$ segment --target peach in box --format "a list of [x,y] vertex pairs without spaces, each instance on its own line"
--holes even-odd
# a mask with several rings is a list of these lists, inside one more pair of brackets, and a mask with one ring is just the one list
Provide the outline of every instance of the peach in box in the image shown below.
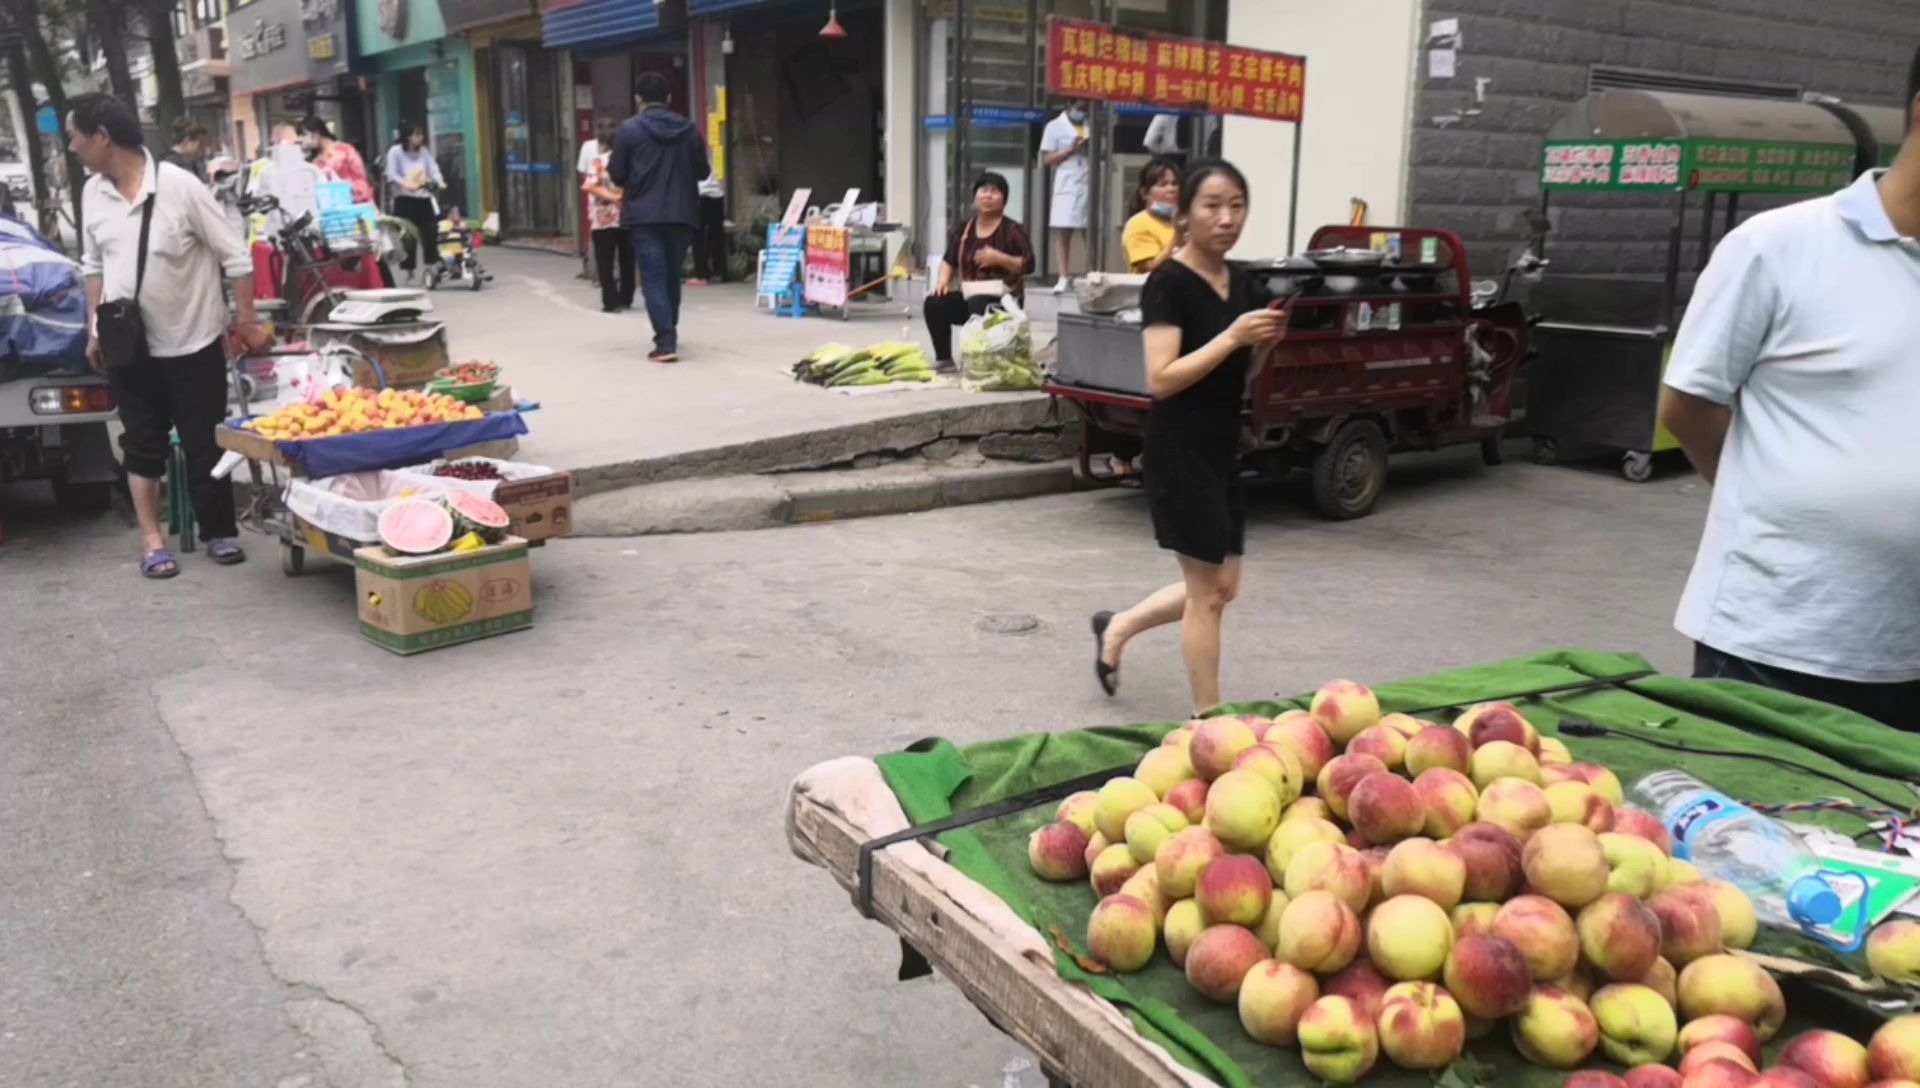
[[1598,795],[1590,786],[1583,782],[1557,782],[1544,787],[1553,822],[1580,824],[1597,833],[1610,831],[1614,823],[1614,809],[1611,803]]
[[1561,905],[1541,895],[1527,895],[1515,898],[1499,908],[1492,922],[1492,934],[1512,942],[1526,958],[1532,978],[1539,982],[1550,982],[1570,973],[1578,962],[1580,950],[1578,935],[1572,918]]
[[1089,840],[1087,834],[1077,824],[1061,821],[1036,829],[1029,837],[1029,859],[1034,872],[1044,880],[1053,881],[1077,880],[1087,874],[1088,866],[1084,856]]
[[1761,1043],[1768,1042],[1779,1029],[1785,1017],[1785,1001],[1778,984],[1768,972],[1756,963],[1743,957],[1723,953],[1703,957],[1690,963],[1681,971],[1678,982],[1679,1011],[1686,1021],[1713,1014],[1727,1014],[1746,1022]]
[[1599,1043],[1600,1032],[1592,1012],[1577,997],[1555,988],[1542,986],[1533,989],[1525,1006],[1513,1017],[1512,1032],[1515,1046],[1528,1061],[1552,1068],[1570,1069],[1582,1064]]
[[1404,764],[1405,753],[1408,742],[1406,736],[1389,725],[1379,724],[1364,730],[1350,741],[1346,748],[1347,753],[1371,755],[1381,760],[1389,770],[1399,770]]
[[1462,901],[1466,878],[1466,865],[1454,851],[1427,838],[1409,838],[1395,845],[1388,854],[1381,873],[1382,892],[1387,896],[1421,895],[1449,911]]
[[1463,826],[1447,843],[1465,861],[1467,872],[1465,900],[1480,902],[1502,902],[1510,898],[1519,890],[1524,878],[1521,862],[1522,846],[1512,833],[1497,824],[1478,822]]
[[1098,795],[1093,791],[1080,791],[1069,796],[1062,801],[1056,811],[1056,819],[1075,824],[1090,838],[1098,829],[1094,821],[1093,814],[1098,801]]
[[1425,826],[1426,812],[1423,802],[1411,783],[1389,772],[1380,772],[1362,779],[1354,788],[1348,800],[1349,817],[1355,829],[1372,844],[1387,845],[1419,834]]
[[1660,955],[1661,933],[1659,919],[1640,900],[1623,893],[1607,893],[1582,909],[1576,919],[1582,952],[1588,963],[1612,981],[1637,982],[1646,977]]
[[1306,846],[1316,842],[1344,844],[1345,836],[1341,829],[1329,821],[1314,816],[1290,820],[1283,820],[1269,839],[1266,851],[1267,866],[1277,885],[1284,886],[1286,870],[1293,857]]
[[1252,771],[1230,770],[1213,781],[1206,800],[1205,826],[1230,850],[1253,851],[1265,846],[1279,823],[1281,800],[1267,779]]
[[1453,932],[1446,912],[1431,900],[1415,895],[1401,895],[1388,900],[1372,910],[1367,923],[1368,958],[1387,977],[1403,981],[1425,980],[1439,975],[1453,942]]
[[1529,885],[1537,892],[1572,910],[1578,910],[1606,893],[1610,871],[1597,835],[1586,827],[1575,824],[1554,824],[1538,830],[1527,842],[1523,850],[1522,863]]
[[1476,811],[1477,820],[1498,824],[1523,842],[1551,822],[1551,811],[1543,790],[1537,785],[1519,778],[1500,778],[1489,783],[1480,793]]
[[1894,1017],[1880,1027],[1871,1038],[1868,1048],[1871,1076],[1883,1080],[1920,1080],[1920,1013]]
[[1472,936],[1455,941],[1442,972],[1444,984],[1468,1014],[1483,1020],[1496,1020],[1524,1009],[1532,987],[1531,973],[1523,954],[1510,942],[1494,936]]
[[1432,768],[1445,768],[1464,773],[1471,767],[1472,748],[1466,738],[1456,730],[1437,725],[1427,727],[1412,736],[1407,742],[1404,759],[1408,773],[1417,776]]
[[1832,1030],[1811,1030],[1796,1036],[1787,1043],[1778,1056],[1778,1065],[1799,1070],[1813,1078],[1821,1088],[1865,1088],[1870,1079],[1868,1049],[1851,1038]]
[[1169,956],[1176,966],[1183,966],[1188,949],[1206,927],[1206,922],[1197,902],[1190,898],[1176,901],[1165,913],[1162,933]]
[[1659,994],[1647,986],[1627,983],[1617,983],[1602,988],[1593,995],[1590,1007],[1600,1031],[1602,1049],[1610,1060],[1628,1066],[1664,1061],[1673,1050],[1678,1030],[1674,1010]]
[[1288,896],[1296,899],[1309,891],[1324,890],[1336,895],[1356,914],[1363,912],[1371,900],[1373,879],[1370,865],[1360,852],[1345,844],[1329,843],[1310,843],[1296,852],[1287,867],[1283,887]]
[[1425,815],[1423,830],[1428,836],[1438,839],[1450,836],[1474,820],[1478,803],[1478,791],[1464,773],[1446,767],[1433,767],[1419,774],[1412,785],[1422,802]]
[[1097,830],[1113,843],[1125,843],[1125,825],[1127,818],[1140,809],[1157,802],[1161,799],[1149,786],[1131,777],[1122,776],[1111,779],[1099,789],[1094,815]]
[[1232,770],[1253,772],[1266,779],[1273,788],[1283,807],[1299,797],[1304,786],[1303,771],[1298,759],[1291,751],[1277,744],[1262,743],[1244,751],[1234,761]]
[[1087,943],[1091,956],[1116,971],[1125,972],[1138,971],[1152,959],[1157,935],[1151,910],[1145,903],[1126,895],[1113,895],[1105,898],[1095,907],[1089,919]]
[[1712,1014],[1688,1021],[1679,1032],[1678,1043],[1682,1052],[1689,1052],[1697,1046],[1712,1042],[1730,1043],[1749,1057],[1751,1063],[1758,1063],[1761,1052],[1759,1042],[1750,1025],[1737,1017],[1721,1014]]
[[1325,891],[1311,891],[1291,899],[1282,916],[1276,950],[1277,957],[1305,970],[1323,973],[1338,971],[1352,963],[1362,941],[1362,927],[1357,915],[1342,901]]
[[1181,783],[1198,777],[1186,751],[1177,747],[1162,745],[1148,751],[1136,767],[1133,777],[1151,788],[1160,799],[1165,800],[1173,789]]
[[1249,929],[1235,925],[1211,925],[1187,949],[1185,973],[1189,983],[1205,997],[1224,1004],[1236,1000],[1243,980],[1255,965],[1269,958],[1270,952]]
[[1219,857],[1225,853],[1224,847],[1210,831],[1203,827],[1191,827],[1175,834],[1164,843],[1156,856],[1154,863],[1162,890],[1175,899],[1183,899],[1192,895],[1203,872]]
[[1124,842],[1110,845],[1097,855],[1090,866],[1090,880],[1096,895],[1103,897],[1114,894],[1141,868]]
[[1723,950],[1720,918],[1711,892],[1702,886],[1695,885],[1667,889],[1658,893],[1647,901],[1648,906],[1660,920],[1663,934],[1662,954],[1678,968],[1697,959]]
[[[1896,919],[1882,923],[1870,933],[1866,946],[1867,961],[1873,973],[1888,981],[1901,984],[1920,986],[1920,922]],[[1746,913],[1751,917],[1752,909],[1749,901]],[[1716,903],[1721,901],[1716,889]]]
[[1531,754],[1537,756],[1539,749],[1539,734],[1512,703],[1494,702],[1481,704],[1471,708],[1456,719],[1454,729],[1466,735],[1475,750],[1494,741],[1512,743],[1524,748]]
[[1305,779],[1316,779],[1322,768],[1339,753],[1332,740],[1307,711],[1289,710],[1280,714],[1261,736],[1262,742],[1278,744],[1289,749],[1300,761]]
[[1187,818],[1189,825],[1197,825],[1204,819],[1205,799],[1209,790],[1209,783],[1196,777],[1182,782],[1172,788],[1164,797],[1164,802],[1180,811]]
[[1317,794],[1328,804],[1338,819],[1349,819],[1348,802],[1351,792],[1362,780],[1373,774],[1387,772],[1386,766],[1375,757],[1355,754],[1338,756],[1323,766],[1316,780]]
[[1127,845],[1138,863],[1144,866],[1152,864],[1160,847],[1174,834],[1189,827],[1189,823],[1181,812],[1173,806],[1161,802],[1141,808],[1127,818],[1124,829]]
[[1658,818],[1637,809],[1617,808],[1613,831],[1639,836],[1656,845],[1664,855],[1672,856],[1672,842],[1667,830]]
[[1493,781],[1500,778],[1519,778],[1538,785],[1541,781],[1540,769],[1536,758],[1523,747],[1506,741],[1493,741],[1475,749],[1470,766],[1469,773],[1476,786],[1483,790]]
[[1230,770],[1233,762],[1242,752],[1259,742],[1252,731],[1241,719],[1230,717],[1204,720],[1196,729],[1188,749],[1190,762],[1201,778],[1211,781],[1220,777]]

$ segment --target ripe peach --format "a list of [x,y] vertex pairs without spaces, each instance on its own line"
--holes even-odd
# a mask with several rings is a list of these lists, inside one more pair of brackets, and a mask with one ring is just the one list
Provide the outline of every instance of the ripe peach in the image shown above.
[[1242,980],[1238,995],[1238,1008],[1241,1024],[1248,1035],[1260,1042],[1278,1046],[1296,1046],[1298,1024],[1305,1012],[1320,996],[1319,986],[1311,974],[1283,961],[1269,959],[1256,964]]
[[1284,808],[1282,812],[1282,824],[1292,820],[1311,819],[1318,819],[1332,824],[1336,818],[1330,806],[1318,796],[1307,795],[1299,798]]
[[1125,823],[1127,818],[1140,809],[1160,801],[1159,797],[1150,787],[1136,779],[1122,776],[1110,780],[1099,790],[1094,816],[1096,827],[1111,843],[1125,842]]
[[1664,957],[1658,957],[1644,977],[1640,980],[1640,984],[1655,990],[1671,1006],[1677,1006],[1677,982],[1678,972],[1674,965]]
[[1326,891],[1310,891],[1291,898],[1282,916],[1276,952],[1277,957],[1305,970],[1323,973],[1338,971],[1352,962],[1361,945],[1362,929],[1358,916],[1342,901]]
[[1778,984],[1768,972],[1752,961],[1742,957],[1723,953],[1698,958],[1682,968],[1678,982],[1679,1011],[1686,1021],[1717,1013],[1731,1015],[1746,1022],[1762,1044],[1770,1040],[1780,1027],[1785,1015],[1785,1001]]
[[1754,1071],[1728,1060],[1716,1059],[1701,1063],[1683,1074],[1682,1088],[1750,1088],[1758,1079]]
[[1387,977],[1402,981],[1429,979],[1438,975],[1453,944],[1453,933],[1446,911],[1429,899],[1414,895],[1402,895],[1387,900],[1372,911],[1367,922],[1367,946],[1369,959]]
[[[1886,981],[1920,987],[1920,922],[1896,919],[1885,922],[1871,930],[1866,945],[1866,958],[1872,972]],[[1716,888],[1715,902],[1722,905],[1723,922],[1726,914],[1717,886],[1721,882],[1713,882],[1708,886]],[[1747,902],[1747,917],[1751,917],[1752,906]]]
[[1920,1088],[1920,1081],[1906,1079],[1877,1080],[1868,1085],[1867,1088]]
[[1678,1030],[1674,1010],[1657,992],[1641,984],[1616,983],[1601,988],[1591,997],[1590,1008],[1600,1031],[1601,1047],[1608,1059],[1625,1066],[1664,1061],[1673,1050]]
[[1343,747],[1362,731],[1378,723],[1381,714],[1374,692],[1365,686],[1348,680],[1335,680],[1320,688],[1311,701],[1310,710],[1313,719],[1337,745]]
[[1454,928],[1457,940],[1470,936],[1491,935],[1493,924],[1501,908],[1501,904],[1482,902],[1470,902],[1457,905],[1450,913],[1450,920]]
[[1323,996],[1309,1007],[1298,1024],[1297,1035],[1303,1063],[1310,1072],[1330,1084],[1350,1084],[1360,1079],[1378,1061],[1379,1041],[1375,1024],[1354,1001],[1340,996]]
[[1192,739],[1198,728],[1203,723],[1199,720],[1190,720],[1176,727],[1163,736],[1161,743],[1164,746],[1177,747],[1184,751],[1189,751]]
[[1543,768],[1549,765],[1568,765],[1573,762],[1570,751],[1564,742],[1553,736],[1539,735],[1538,740],[1538,759]]
[[1163,745],[1149,750],[1141,759],[1132,776],[1145,784],[1162,800],[1180,783],[1194,779],[1198,776],[1185,749]]
[[1695,1047],[1714,1042],[1730,1044],[1747,1056],[1750,1064],[1756,1068],[1761,1056],[1760,1044],[1750,1025],[1737,1017],[1723,1014],[1712,1014],[1688,1021],[1681,1029],[1678,1036],[1679,1046],[1683,1053],[1691,1052]]
[[1384,713],[1377,724],[1391,728],[1407,740],[1435,724],[1400,712]]
[[1252,731],[1244,722],[1232,717],[1219,717],[1205,720],[1195,729],[1188,753],[1193,767],[1200,777],[1209,781],[1219,778],[1230,770],[1233,762],[1242,752],[1259,742]]
[[1098,829],[1094,819],[1094,812],[1098,802],[1098,794],[1093,791],[1079,791],[1062,800],[1056,811],[1056,820],[1069,822],[1079,827],[1090,838]]
[[1189,984],[1210,1000],[1225,1003],[1236,1000],[1243,980],[1256,964],[1270,958],[1271,952],[1249,929],[1235,925],[1210,925],[1188,948],[1184,969]]
[[1658,917],[1639,900],[1623,893],[1607,893],[1579,911],[1576,920],[1582,952],[1588,963],[1609,979],[1620,982],[1636,982],[1646,977],[1661,953],[1661,932]]
[[1572,918],[1560,904],[1542,895],[1524,895],[1514,899],[1499,908],[1492,925],[1492,934],[1511,942],[1526,958],[1532,979],[1538,982],[1551,982],[1572,972],[1578,961],[1580,949],[1579,938]]
[[[1712,880],[1684,886],[1706,888],[1720,921],[1723,945],[1729,949],[1745,949],[1750,947],[1757,934],[1758,921],[1752,901],[1744,891],[1737,886],[1724,881]],[[1920,984],[1920,968],[1910,981]],[[1920,927],[1916,927],[1916,933],[1920,935]]]
[[1639,836],[1614,831],[1602,833],[1599,838],[1603,853],[1609,866],[1608,890],[1646,898],[1661,889],[1669,862],[1665,855],[1651,842]]
[[1348,800],[1350,794],[1360,781],[1373,774],[1386,772],[1386,766],[1375,757],[1359,754],[1337,756],[1322,767],[1316,781],[1317,794],[1325,801],[1338,819],[1348,819]]
[[1157,935],[1150,907],[1136,899],[1123,895],[1111,895],[1101,900],[1089,917],[1087,943],[1091,956],[1117,972],[1139,971],[1152,959]]
[[1388,897],[1384,889],[1384,869],[1391,848],[1382,846],[1373,846],[1362,849],[1362,855],[1369,867],[1370,883],[1369,908],[1384,901]]
[[1524,748],[1508,741],[1494,741],[1475,749],[1468,772],[1476,787],[1483,790],[1494,780],[1507,777],[1519,778],[1539,786],[1541,778],[1537,759]]
[[1322,986],[1322,992],[1328,995],[1346,996],[1360,1003],[1370,1018],[1377,1019],[1387,991],[1392,984],[1370,961],[1360,958],[1327,978]]
[[1593,980],[1585,970],[1577,968],[1546,984],[1573,995],[1583,1002],[1590,1002],[1597,988]]
[[1338,754],[1338,749],[1332,740],[1306,711],[1290,710],[1282,713],[1262,735],[1262,742],[1277,744],[1293,752],[1300,762],[1304,776],[1309,780],[1316,779],[1322,768]]
[[1205,919],[1197,902],[1192,899],[1180,899],[1166,911],[1163,924],[1163,935],[1169,955],[1176,966],[1183,966],[1188,949],[1206,927]]
[[1594,788],[1597,793],[1618,808],[1624,804],[1624,794],[1618,778],[1607,768],[1593,763],[1577,763],[1569,765],[1579,779]]
[[1466,1026],[1463,1012],[1454,998],[1432,982],[1401,982],[1386,991],[1377,1019],[1381,1048],[1398,1067],[1414,1070],[1435,1070],[1444,1068],[1458,1058],[1464,1049]]
[[1300,761],[1289,750],[1279,745],[1258,744],[1243,752],[1234,760],[1233,769],[1251,771],[1265,778],[1273,788],[1283,807],[1298,798],[1304,786]]
[[1579,824],[1597,833],[1610,831],[1614,822],[1614,807],[1584,782],[1561,782],[1544,787],[1553,822]]
[[1663,1065],[1644,1065],[1628,1070],[1624,1078],[1627,1088],[1683,1088],[1681,1075],[1674,1069]]
[[1054,881],[1076,880],[1087,875],[1088,869],[1085,854],[1089,839],[1087,833],[1074,823],[1061,821],[1038,828],[1031,833],[1029,840],[1029,862],[1035,873],[1043,880]]
[[1274,719],[1258,714],[1247,713],[1243,714],[1231,715],[1247,725],[1257,738],[1261,737],[1274,723]]
[[1086,865],[1090,870],[1097,856],[1112,844],[1105,837],[1096,830],[1092,834],[1082,855]]
[[1381,760],[1390,771],[1396,771],[1404,766],[1406,749],[1408,744],[1408,738],[1388,724],[1378,724],[1362,731],[1349,742],[1346,748],[1347,753],[1371,755]]
[[1865,1088],[1870,1078],[1867,1047],[1838,1032],[1827,1030],[1811,1030],[1796,1036],[1787,1043],[1777,1057],[1778,1065],[1798,1070],[1808,1075],[1822,1088]]
[[1496,824],[1476,821],[1463,827],[1448,841],[1449,847],[1462,857],[1467,869],[1465,897],[1469,901],[1502,902],[1512,897],[1520,888],[1524,878],[1521,862],[1522,846],[1513,833]]
[[1090,868],[1091,883],[1096,895],[1103,898],[1117,893],[1122,885],[1139,870],[1140,866],[1125,843],[1117,843],[1108,847],[1097,856]]
[[1525,956],[1510,942],[1494,936],[1474,936],[1456,940],[1443,967],[1443,984],[1469,1015],[1488,1021],[1514,1014],[1524,1008],[1533,985]]
[[1426,727],[1408,739],[1403,757],[1407,773],[1417,776],[1430,769],[1444,768],[1464,773],[1471,767],[1472,748],[1465,736],[1454,730],[1438,725]]
[[1297,899],[1309,891],[1322,890],[1333,893],[1357,915],[1366,909],[1372,894],[1372,876],[1369,864],[1360,852],[1342,843],[1308,843],[1294,854],[1286,869],[1282,885],[1289,898]]
[[1511,703],[1495,702],[1481,704],[1470,709],[1455,721],[1455,728],[1465,734],[1475,749],[1494,742],[1512,743],[1524,748],[1531,754],[1537,756],[1539,749],[1539,733]]
[[1256,772],[1230,770],[1215,779],[1208,792],[1204,824],[1229,850],[1252,851],[1264,846],[1279,824],[1280,798],[1268,781]]
[[1270,877],[1263,863],[1258,858],[1236,855],[1225,855],[1214,860],[1203,872],[1195,888],[1194,897],[1209,925],[1226,924],[1253,928],[1263,918],[1271,901],[1273,888]]
[[1256,935],[1264,945],[1271,949],[1277,948],[1280,924],[1289,901],[1284,892],[1274,888],[1267,908],[1259,923],[1253,927]]
[[1696,885],[1662,891],[1647,900],[1647,905],[1660,920],[1663,934],[1662,955],[1677,967],[1684,967],[1693,960],[1723,951],[1720,917],[1711,894]]
[[1529,885],[1537,892],[1572,910],[1576,910],[1606,894],[1609,871],[1597,834],[1579,824],[1552,824],[1536,832],[1523,847],[1522,863]]
[[1348,800],[1349,817],[1357,832],[1375,845],[1388,845],[1419,834],[1424,827],[1426,816],[1424,804],[1410,782],[1388,771],[1367,776],[1354,786]]
[[1171,789],[1162,801],[1180,811],[1190,825],[1200,824],[1204,819],[1205,801],[1209,788],[1209,783],[1196,777],[1182,782]]
[[1175,901],[1164,893],[1158,883],[1157,874],[1153,866],[1145,866],[1124,882],[1117,894],[1130,896],[1148,905],[1153,914],[1156,928],[1163,926],[1165,914]]
[[1176,900],[1192,896],[1202,873],[1218,858],[1225,853],[1225,848],[1212,833],[1203,827],[1192,827],[1176,833],[1163,844],[1154,861],[1161,889]]
[[1871,1038],[1868,1046],[1871,1075],[1877,1079],[1890,1080],[1897,1079],[1920,1080],[1920,1014],[1909,1014],[1890,1019],[1878,1029]]
[[1551,822],[1551,813],[1543,790],[1537,785],[1522,779],[1507,777],[1493,780],[1481,789],[1475,814],[1479,821],[1493,823],[1505,828],[1522,842]]
[[1421,772],[1412,784],[1422,803],[1424,812],[1423,830],[1429,837],[1440,838],[1448,837],[1473,820],[1478,802],[1478,791],[1464,773],[1445,767],[1434,767]]
[[1459,904],[1464,893],[1466,874],[1465,862],[1450,849],[1426,838],[1409,838],[1395,845],[1388,854],[1380,872],[1382,893],[1386,896],[1413,895],[1422,896],[1449,910]]
[[1691,1073],[1702,1066],[1715,1061],[1723,1061],[1738,1065],[1756,1075],[1759,1071],[1759,1059],[1748,1054],[1740,1048],[1730,1043],[1714,1041],[1697,1044],[1684,1051],[1679,1066],[1683,1076]]
[[1124,828],[1126,842],[1136,861],[1143,866],[1152,864],[1161,846],[1175,833],[1188,828],[1189,822],[1178,809],[1162,801],[1138,810],[1127,818]]
[[1679,858],[1669,858],[1667,862],[1664,881],[1661,887],[1682,886],[1703,883],[1706,877],[1690,862]]
[[1328,820],[1312,817],[1290,820],[1283,820],[1269,839],[1266,852],[1267,865],[1277,884],[1284,885],[1286,870],[1294,855],[1307,845],[1316,842],[1345,843],[1345,833]]
[[1750,1088],[1822,1088],[1822,1084],[1810,1075],[1798,1069],[1786,1066],[1777,1066],[1772,1069],[1763,1072],[1750,1083]]
[[1512,1024],[1513,1040],[1521,1055],[1534,1064],[1563,1069],[1573,1068],[1583,1063],[1599,1043],[1599,1030],[1593,1014],[1578,998],[1557,989],[1542,986],[1534,988],[1525,1005],[1514,1017]]
[[1672,843],[1666,828],[1657,817],[1636,809],[1616,807],[1614,831],[1638,836],[1652,843],[1660,849],[1662,853],[1670,857],[1672,853]]

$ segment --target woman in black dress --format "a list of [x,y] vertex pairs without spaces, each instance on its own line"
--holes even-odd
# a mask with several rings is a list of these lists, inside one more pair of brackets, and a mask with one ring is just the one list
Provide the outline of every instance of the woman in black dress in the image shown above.
[[1196,716],[1219,704],[1220,631],[1224,609],[1238,593],[1246,518],[1237,465],[1242,402],[1254,349],[1284,337],[1287,312],[1260,307],[1249,272],[1225,259],[1241,235],[1247,212],[1247,184],[1239,171],[1223,160],[1193,164],[1182,180],[1179,207],[1186,243],[1151,273],[1142,290],[1143,332],[1149,388],[1154,398],[1144,428],[1145,487],[1158,544],[1176,554],[1183,579],[1159,590],[1123,613],[1096,613],[1092,625],[1098,644],[1096,676],[1110,696],[1117,688],[1118,666],[1125,644],[1140,632],[1178,621]]

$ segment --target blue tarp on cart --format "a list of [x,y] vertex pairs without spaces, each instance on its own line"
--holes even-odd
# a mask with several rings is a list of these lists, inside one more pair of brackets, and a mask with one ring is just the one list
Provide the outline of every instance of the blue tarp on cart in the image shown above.
[[[527,434],[528,428],[518,412],[497,412],[478,419],[304,440],[275,442],[279,453],[310,477],[317,478],[353,472],[402,467],[430,461],[452,450]],[[228,425],[238,427],[242,421],[236,419]]]

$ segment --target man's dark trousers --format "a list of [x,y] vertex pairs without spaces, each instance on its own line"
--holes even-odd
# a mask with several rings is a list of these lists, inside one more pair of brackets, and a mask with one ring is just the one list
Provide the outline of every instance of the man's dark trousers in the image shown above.
[[637,224],[632,227],[633,245],[645,306],[654,331],[654,353],[677,353],[677,326],[682,292],[681,271],[692,233],[691,227],[683,224]]

